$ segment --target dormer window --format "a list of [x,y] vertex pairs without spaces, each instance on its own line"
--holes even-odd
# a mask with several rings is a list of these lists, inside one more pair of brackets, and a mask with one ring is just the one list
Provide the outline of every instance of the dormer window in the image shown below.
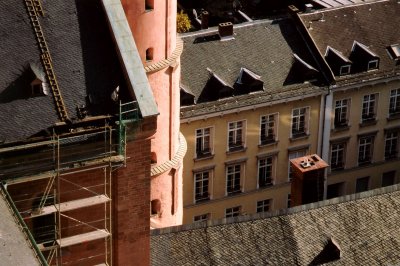
[[393,60],[400,60],[400,45],[398,44],[394,44],[390,46],[387,49],[390,56]]
[[350,74],[351,65],[343,65],[345,66],[341,66],[340,69],[340,74],[341,76],[344,75]]
[[293,54],[294,60],[293,66],[292,67],[295,73],[300,73],[296,75],[295,74],[294,80],[298,82],[303,82],[315,79],[318,77],[318,74],[320,72],[311,65],[301,58],[296,54]]
[[261,76],[258,75],[248,69],[244,68],[241,68],[239,75],[234,85],[235,90],[236,90],[235,94],[245,94],[257,91],[261,91],[264,89],[263,85],[263,81],[261,80]]
[[326,60],[335,76],[340,76],[350,74],[352,62],[340,52],[332,47],[328,46],[326,50],[325,57]]
[[354,67],[356,71],[368,71],[376,69],[378,69],[379,65],[379,56],[376,54],[365,45],[356,41],[354,41],[350,57],[351,61],[352,60]]
[[380,61],[376,60],[372,60],[368,62],[368,70],[373,70],[378,68],[378,62]]

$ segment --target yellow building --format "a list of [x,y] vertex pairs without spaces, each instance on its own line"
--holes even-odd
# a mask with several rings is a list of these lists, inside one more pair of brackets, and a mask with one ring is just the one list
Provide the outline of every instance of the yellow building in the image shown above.
[[[294,11],[291,19],[283,18],[272,21],[261,21],[242,24],[233,28],[220,27],[223,37],[219,37],[217,28],[183,35],[185,46],[182,56],[181,106],[181,129],[188,142],[188,151],[184,159],[183,187],[184,223],[207,220],[281,209],[290,206],[290,176],[289,159],[315,153],[319,154],[330,166],[325,172],[324,198],[331,198],[397,183],[400,179],[399,147],[400,121],[400,68],[398,62],[400,58],[400,35],[395,35],[400,19],[395,14],[400,12],[400,7],[395,0],[328,9],[301,14]],[[358,27],[348,27],[355,21]],[[389,18],[381,14],[392,14]]]
[[[322,77],[316,69],[314,61],[297,34],[293,22],[288,19],[273,21],[262,21],[236,28],[232,38],[220,41],[217,30],[196,33],[183,36],[185,47],[182,57],[182,82],[181,101],[183,105],[181,109],[181,129],[187,140],[188,150],[184,160],[184,223],[209,219],[213,219],[285,208],[290,204],[290,192],[289,159],[303,155],[317,152],[320,146],[318,142],[321,102],[327,92],[322,85]],[[286,42],[289,37],[291,43]],[[220,55],[227,55],[222,59]]]
[[325,144],[322,154],[324,158],[330,162],[330,168],[327,185],[327,198],[363,191],[400,182],[399,142],[400,126],[400,68],[399,64],[400,54],[400,37],[398,31],[400,7],[397,1],[390,0],[351,6],[325,9],[303,14],[295,14],[294,17],[303,28],[304,37],[314,49],[316,57],[320,58],[320,64],[329,68],[326,74],[332,79],[327,105],[331,107],[325,116],[326,133],[323,137]]

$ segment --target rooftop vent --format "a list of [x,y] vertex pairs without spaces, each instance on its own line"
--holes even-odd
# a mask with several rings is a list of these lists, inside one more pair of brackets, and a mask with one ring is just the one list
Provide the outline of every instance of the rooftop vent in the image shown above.
[[233,24],[230,22],[226,22],[224,23],[220,23],[218,27],[218,31],[221,39],[223,41],[234,39],[233,36]]
[[306,168],[308,168],[314,165],[314,162],[310,160],[307,158],[305,160],[300,162],[301,167]]
[[335,239],[331,238],[327,241],[327,242],[324,248],[314,259],[309,265],[320,265],[339,260],[341,257],[341,249],[338,243]]
[[208,29],[209,25],[209,12],[204,10],[201,14],[201,29]]
[[313,5],[309,3],[308,3],[306,4],[305,5],[305,13],[309,13],[313,11]]

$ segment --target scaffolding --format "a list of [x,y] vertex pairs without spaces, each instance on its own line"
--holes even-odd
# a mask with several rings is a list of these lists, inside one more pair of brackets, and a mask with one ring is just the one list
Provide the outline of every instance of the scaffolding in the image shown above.
[[[104,254],[96,254],[104,257],[103,264],[112,265],[112,237],[111,232],[112,218],[111,211],[112,185],[112,171],[124,165],[125,158],[119,152],[125,150],[125,137],[125,131],[121,132],[109,126],[104,127],[65,136],[54,135],[51,140],[4,148],[0,148],[0,167],[1,179],[11,191],[14,185],[24,189],[39,187],[41,191],[18,193],[14,193],[13,201],[17,207],[20,215],[35,231],[35,222],[43,217],[48,220],[54,220],[54,224],[47,225],[37,229],[36,240],[49,265],[63,265],[62,249],[85,242],[100,240],[104,240]],[[89,221],[80,218],[79,213],[95,207],[102,208],[104,215],[101,220]],[[73,176],[92,171],[101,171],[102,168],[104,176],[102,180],[88,181],[81,183],[79,179]],[[62,233],[70,231],[80,231],[75,235]],[[35,186],[33,182],[42,182]],[[72,222],[73,228],[67,226]],[[80,258],[82,263],[85,258]]]

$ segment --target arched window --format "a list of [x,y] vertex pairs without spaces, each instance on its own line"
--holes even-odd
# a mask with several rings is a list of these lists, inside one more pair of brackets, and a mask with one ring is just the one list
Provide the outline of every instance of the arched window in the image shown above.
[[148,48],[146,51],[146,61],[152,61],[153,59],[153,48]]

